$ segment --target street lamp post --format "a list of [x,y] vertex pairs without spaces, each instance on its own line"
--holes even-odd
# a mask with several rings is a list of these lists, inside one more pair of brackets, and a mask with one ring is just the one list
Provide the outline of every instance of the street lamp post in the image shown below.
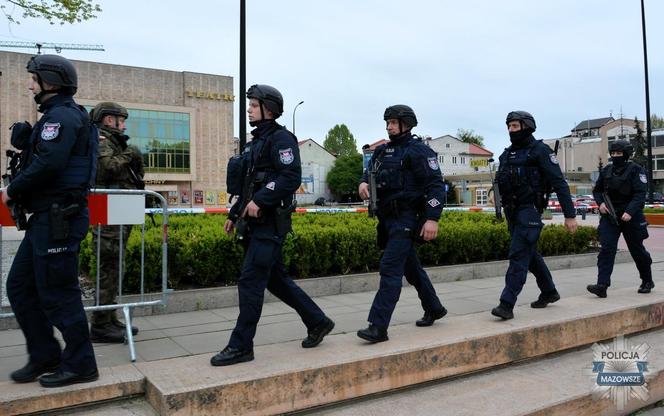
[[654,186],[653,171],[652,140],[652,133],[650,109],[649,92],[648,62],[647,55],[646,30],[644,0],[641,0],[642,33],[643,39],[644,66],[645,76],[645,89],[646,111],[646,138],[647,142],[648,176],[648,200],[651,204],[653,201],[653,190]]
[[297,109],[300,105],[304,103],[304,101],[300,101],[294,108],[292,118],[292,132],[294,136],[295,134],[295,114]]

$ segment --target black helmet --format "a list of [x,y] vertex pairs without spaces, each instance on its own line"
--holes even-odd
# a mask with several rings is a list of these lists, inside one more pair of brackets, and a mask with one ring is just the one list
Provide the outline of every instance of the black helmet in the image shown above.
[[275,88],[271,86],[263,84],[254,84],[248,90],[246,96],[250,99],[257,99],[274,115],[275,119],[282,115],[284,103],[281,93]]
[[58,86],[69,90],[74,94],[77,89],[77,73],[75,68],[71,62],[65,58],[58,55],[38,55],[32,57],[29,61],[26,68],[28,72],[36,74],[39,78],[40,86],[42,81],[54,86]]
[[411,128],[417,126],[418,122],[415,114],[412,108],[406,105],[394,105],[387,108],[384,113],[384,120],[395,119],[399,120],[406,126]]
[[128,112],[126,108],[114,102],[101,102],[94,107],[90,112],[90,117],[93,123],[97,124],[101,123],[104,116],[109,115],[124,117],[126,120],[128,117]]
[[525,111],[511,111],[507,116],[506,121],[506,125],[513,121],[520,121],[523,129],[528,130],[532,133],[536,131],[536,123],[534,117],[529,113]]
[[611,142],[609,146],[609,153],[616,152],[622,152],[626,161],[632,154],[633,150],[633,146],[629,141],[625,140],[616,140]]

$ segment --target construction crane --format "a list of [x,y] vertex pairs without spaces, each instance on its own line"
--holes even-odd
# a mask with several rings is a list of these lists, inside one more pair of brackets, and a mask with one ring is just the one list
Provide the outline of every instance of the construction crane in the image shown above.
[[105,50],[102,45],[80,44],[51,43],[25,42],[5,41],[0,41],[0,47],[23,48],[37,48],[37,54],[41,54],[41,49],[53,49],[59,54],[63,49],[72,50],[106,51]]

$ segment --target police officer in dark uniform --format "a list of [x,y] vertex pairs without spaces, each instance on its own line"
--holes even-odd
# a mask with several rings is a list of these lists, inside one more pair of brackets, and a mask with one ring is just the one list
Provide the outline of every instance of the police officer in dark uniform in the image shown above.
[[379,247],[384,249],[380,262],[380,287],[374,299],[368,318],[369,326],[357,332],[357,336],[372,343],[388,340],[387,329],[400,295],[403,277],[416,288],[425,315],[416,322],[416,326],[431,326],[435,321],[446,315],[447,311],[442,305],[426,273],[420,263],[416,253],[415,240],[420,239],[427,241],[435,239],[438,232],[438,221],[442,213],[444,197],[444,185],[436,153],[410,132],[417,124],[416,115],[410,107],[405,105],[392,105],[385,110],[384,117],[390,141],[376,148],[368,166],[376,169],[376,190],[369,190],[369,168],[365,171],[358,191],[362,199],[368,199],[371,192],[377,192],[378,209],[376,214],[379,221],[377,229]]
[[326,316],[310,297],[287,276],[282,253],[284,241],[291,228],[291,214],[294,210],[294,194],[301,182],[301,165],[297,138],[274,120],[283,114],[283,98],[278,90],[268,85],[252,85],[246,94],[249,100],[248,115],[251,126],[255,128],[251,133],[254,139],[246,145],[243,154],[245,160],[244,175],[245,185],[240,193],[240,199],[232,207],[223,229],[230,234],[236,229],[245,246],[245,255],[240,278],[238,284],[240,313],[227,347],[210,359],[213,366],[223,366],[253,360],[253,340],[261,313],[266,288],[299,314],[308,331],[308,335],[302,342],[302,348],[316,347],[334,327],[334,322]]
[[[89,122],[87,112],[72,99],[77,89],[77,74],[71,62],[62,57],[54,55],[39,55],[31,58],[26,67],[31,76],[30,88],[43,116],[31,130],[27,122],[14,125],[12,142],[24,151],[23,167],[2,195],[3,203],[19,202],[32,215],[29,219],[25,235],[16,254],[8,276],[7,293],[17,320],[25,336],[29,358],[27,365],[11,374],[11,378],[18,383],[34,381],[38,376],[43,387],[56,387],[97,380],[98,374],[95,357],[89,337],[87,318],[84,312],[78,278],[78,257],[80,242],[86,235],[89,221],[86,197],[89,189],[94,182],[97,146],[97,131]],[[53,334],[53,326],[61,332],[65,345],[64,351]]]
[[[644,168],[629,160],[634,147],[626,140],[616,140],[610,144],[609,149],[612,162],[602,169],[594,187],[593,195],[600,208],[601,217],[598,229],[601,247],[598,257],[598,277],[597,284],[589,285],[587,290],[601,298],[606,298],[615,259],[619,237],[622,232],[628,247],[629,251],[636,264],[642,282],[637,293],[650,293],[654,286],[651,268],[652,260],[650,255],[643,245],[644,239],[648,238],[647,224],[643,212],[647,187],[647,178]],[[616,218],[611,217],[607,205],[607,195],[615,211]]]
[[548,193],[552,190],[557,193],[565,218],[565,227],[571,232],[575,232],[577,227],[575,212],[568,185],[564,178],[555,155],[550,148],[541,141],[536,140],[532,134],[536,129],[536,124],[532,115],[524,111],[512,111],[507,116],[506,122],[512,145],[502,153],[499,159],[500,163],[496,177],[501,195],[501,201],[505,211],[511,237],[511,244],[509,252],[509,264],[505,279],[506,285],[500,297],[500,304],[491,311],[492,314],[505,320],[513,318],[513,308],[526,280],[529,271],[536,277],[536,281],[541,293],[536,301],[531,303],[531,308],[542,308],[559,300],[560,296],[556,289],[550,272],[536,246],[543,226],[541,215],[548,202]]

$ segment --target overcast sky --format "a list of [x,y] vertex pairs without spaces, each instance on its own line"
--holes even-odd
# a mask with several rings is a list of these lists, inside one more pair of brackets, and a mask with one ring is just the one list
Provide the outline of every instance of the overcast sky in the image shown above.
[[[504,123],[506,113],[517,108],[532,112],[538,122],[537,138],[562,137],[583,119],[616,116],[645,119],[645,102],[640,0],[326,0],[247,0],[247,84],[264,83],[277,87],[285,96],[285,113],[279,121],[291,128],[293,107],[301,100],[305,102],[297,110],[296,133],[300,139],[313,138],[321,144],[328,130],[336,124],[346,123],[360,145],[385,137],[383,111],[388,105],[402,103],[415,108],[420,124],[413,132],[434,137],[456,133],[458,128],[471,129],[485,137],[485,146],[497,154],[509,143]],[[103,11],[96,20],[74,25],[52,25],[32,18],[12,26],[0,15],[0,40],[103,44],[106,52],[62,51],[65,57],[117,64],[234,76],[236,97],[239,80],[239,0],[159,0],[100,0]],[[664,0],[646,0],[651,112],[664,115]],[[236,112],[240,103],[244,112],[245,100],[236,100]]]

